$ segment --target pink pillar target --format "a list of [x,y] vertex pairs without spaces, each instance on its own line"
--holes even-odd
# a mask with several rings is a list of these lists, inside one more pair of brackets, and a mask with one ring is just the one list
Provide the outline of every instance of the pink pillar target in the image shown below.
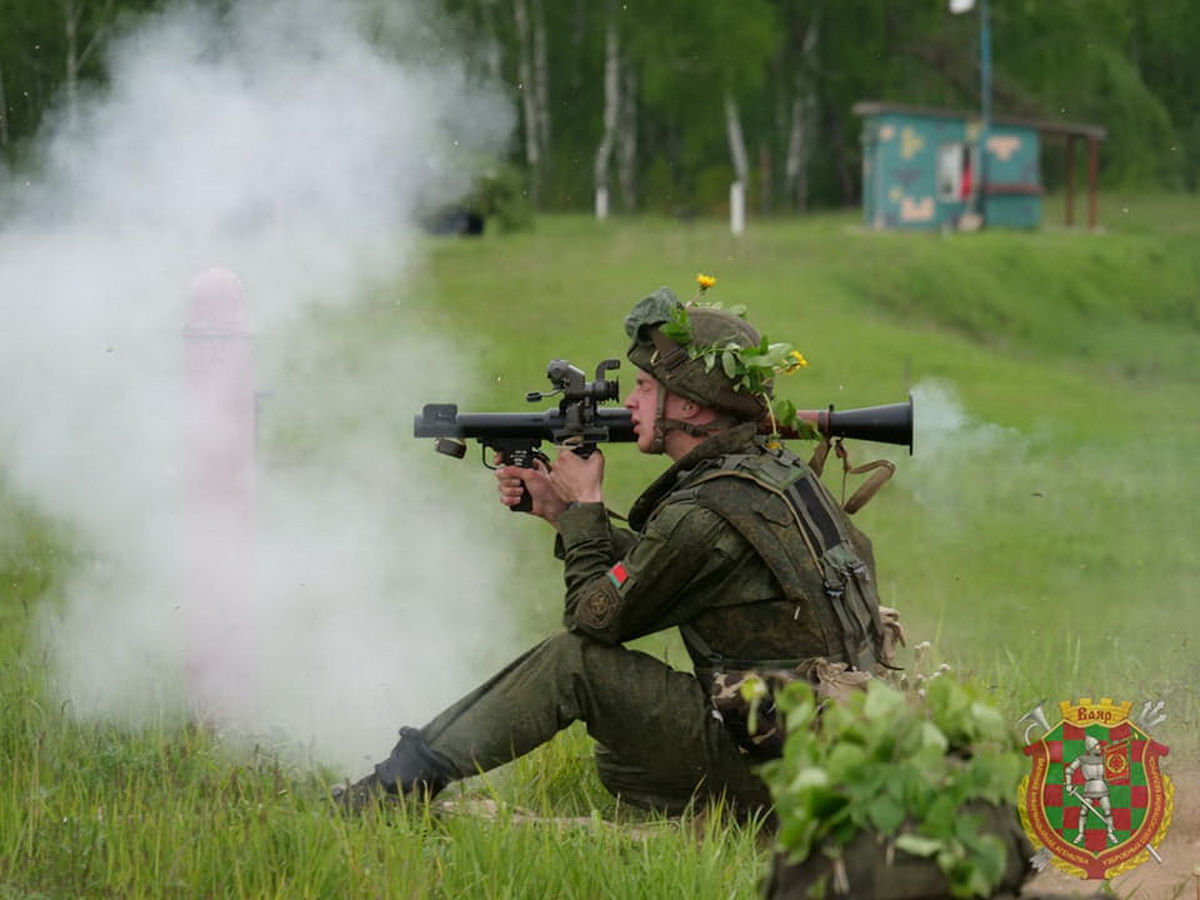
[[197,276],[192,285],[183,334],[185,392],[184,415],[185,538],[182,598],[185,608],[187,689],[194,713],[203,721],[238,719],[253,713],[255,702],[254,632],[254,520],[255,418],[254,337],[247,322],[242,284],[232,272],[215,267]]

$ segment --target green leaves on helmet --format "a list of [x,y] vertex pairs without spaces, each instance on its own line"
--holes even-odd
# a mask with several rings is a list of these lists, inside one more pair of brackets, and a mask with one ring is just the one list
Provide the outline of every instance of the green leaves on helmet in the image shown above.
[[758,345],[748,347],[731,340],[723,344],[701,347],[692,344],[686,345],[690,356],[704,360],[705,371],[712,371],[718,362],[735,390],[762,395],[769,394],[774,378],[781,374],[791,374],[808,365],[807,360],[788,342],[771,342],[763,335]]
[[690,318],[685,307],[678,304],[673,311],[670,319],[660,324],[659,328],[665,335],[684,347],[688,347],[692,341],[692,328]]
[[[663,286],[637,303],[625,320],[625,329],[632,341],[628,358],[656,378],[669,389],[688,398],[745,419],[768,415],[774,424],[794,425],[794,407],[789,403],[772,405],[771,390],[776,375],[791,374],[808,363],[789,343],[771,342],[744,319],[745,306],[723,308],[720,304],[680,303],[671,289]],[[674,355],[663,348],[663,337],[686,353],[687,364],[665,359]],[[702,292],[716,281],[708,276],[697,276]]]
[[[682,311],[682,306],[671,289],[663,286],[638,302],[626,317],[624,325],[627,336],[635,343],[645,342],[647,338],[645,334],[646,329],[673,321],[678,311]],[[682,345],[687,342],[679,341]]]

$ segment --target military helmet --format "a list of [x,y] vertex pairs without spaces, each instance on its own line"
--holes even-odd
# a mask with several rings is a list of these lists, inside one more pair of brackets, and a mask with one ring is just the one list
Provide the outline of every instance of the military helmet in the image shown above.
[[[671,321],[683,307],[669,287],[662,287],[637,303],[625,321],[625,328],[632,342],[627,355],[632,363],[652,376],[668,390],[685,398],[741,420],[751,421],[760,419],[768,412],[765,397],[738,388],[720,365],[709,365],[705,359],[691,356],[687,349],[662,331],[661,326]],[[691,347],[723,346],[732,343],[745,348],[760,346],[761,334],[744,319],[730,311],[706,307],[690,307],[686,312],[691,331]]]

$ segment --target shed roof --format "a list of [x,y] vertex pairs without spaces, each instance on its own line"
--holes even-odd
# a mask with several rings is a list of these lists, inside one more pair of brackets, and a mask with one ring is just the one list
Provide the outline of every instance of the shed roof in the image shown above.
[[[1104,140],[1107,136],[1106,128],[1097,125],[998,115],[992,117],[992,122],[997,123],[1031,128],[1043,133],[1085,137],[1096,140]],[[978,111],[968,111],[931,107],[925,107],[878,101],[863,101],[854,105],[853,110],[856,114],[863,117],[888,113],[896,113],[940,118],[967,119],[978,116]]]

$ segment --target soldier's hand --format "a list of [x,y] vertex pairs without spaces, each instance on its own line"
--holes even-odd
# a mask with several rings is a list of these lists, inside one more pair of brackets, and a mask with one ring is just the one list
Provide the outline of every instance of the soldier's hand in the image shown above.
[[554,462],[553,468],[548,475],[548,480],[564,503],[576,502],[581,503],[590,503],[603,502],[602,486],[605,461],[603,453],[598,449],[592,451],[590,455],[583,457],[569,449],[563,448]]
[[[566,506],[566,501],[559,496],[549,479],[550,469],[540,460],[535,460],[534,469],[514,466],[499,466],[495,471],[501,503],[506,506],[513,507],[519,503],[525,491],[528,491],[531,501],[530,514],[543,518],[555,525],[559,515]],[[494,462],[499,463],[498,457]]]

